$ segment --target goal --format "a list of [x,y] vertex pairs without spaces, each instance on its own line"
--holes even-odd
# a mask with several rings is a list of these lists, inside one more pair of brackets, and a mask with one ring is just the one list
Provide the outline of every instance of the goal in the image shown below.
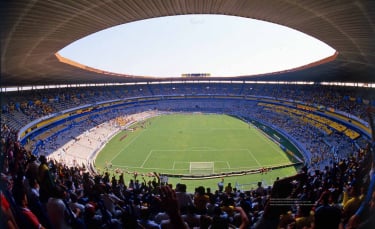
[[214,172],[214,162],[190,162],[189,170],[190,174],[202,175],[213,174]]

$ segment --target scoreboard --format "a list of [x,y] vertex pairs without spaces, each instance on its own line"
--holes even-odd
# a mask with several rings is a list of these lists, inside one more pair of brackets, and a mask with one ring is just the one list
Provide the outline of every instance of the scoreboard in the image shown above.
[[184,78],[199,78],[210,77],[211,74],[209,73],[188,73],[184,74],[181,74],[181,77]]

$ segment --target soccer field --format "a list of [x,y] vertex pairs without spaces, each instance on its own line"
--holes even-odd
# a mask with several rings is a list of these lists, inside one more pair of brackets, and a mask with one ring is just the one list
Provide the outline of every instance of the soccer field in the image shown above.
[[[141,173],[154,172],[174,174],[190,174],[195,172],[190,170],[191,162],[210,162],[213,167],[200,169],[199,173],[217,173],[255,169],[283,164],[287,164],[291,162],[283,150],[257,129],[247,123],[232,116],[215,114],[169,114],[155,117],[133,126],[121,132],[109,141],[96,158],[96,168],[100,171],[108,170],[112,171],[119,170]],[[287,176],[296,172],[294,168],[287,168]]]

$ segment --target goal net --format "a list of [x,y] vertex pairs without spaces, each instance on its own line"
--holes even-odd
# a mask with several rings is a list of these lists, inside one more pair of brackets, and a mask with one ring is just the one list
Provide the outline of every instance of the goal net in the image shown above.
[[200,175],[213,174],[214,172],[214,162],[190,162],[189,170],[190,174],[202,174]]

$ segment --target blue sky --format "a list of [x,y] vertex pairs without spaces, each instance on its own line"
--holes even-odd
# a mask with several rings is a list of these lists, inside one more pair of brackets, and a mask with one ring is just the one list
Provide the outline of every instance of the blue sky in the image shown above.
[[334,54],[335,50],[322,42],[301,32],[282,26],[262,21],[232,16],[216,15],[182,15],[156,18],[128,23],[103,30],[76,41],[59,51],[62,56],[88,66],[116,73],[144,76],[165,77],[178,77],[184,73],[209,73],[213,76],[234,76],[260,74],[284,70],[304,65],[321,59]]

